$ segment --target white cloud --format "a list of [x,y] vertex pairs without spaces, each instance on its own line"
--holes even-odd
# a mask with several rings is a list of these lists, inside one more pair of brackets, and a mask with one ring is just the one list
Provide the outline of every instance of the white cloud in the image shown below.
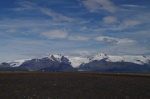
[[86,26],[84,26],[80,28],[80,31],[84,31],[88,29]]
[[65,16],[62,14],[55,12],[51,9],[45,8],[40,8],[40,11],[45,14],[51,17],[55,20],[58,21],[58,20],[67,21],[71,22],[75,20],[75,19]]
[[126,44],[124,45],[115,45],[104,47],[103,47],[96,51],[99,53],[99,52],[108,54],[109,55],[147,55],[145,56],[150,55],[149,53],[149,49],[146,48],[142,46],[136,45]]
[[67,52],[64,54],[67,54],[71,56],[80,56],[85,57],[90,56],[96,53],[96,51],[92,50],[74,50],[72,51]]
[[78,36],[69,36],[68,39],[71,40],[77,40],[86,41],[90,39],[88,37]]
[[122,30],[130,28],[138,25],[142,23],[141,22],[137,20],[124,20],[121,24],[115,27],[109,28],[107,29],[110,30]]
[[45,32],[41,34],[41,35],[46,37],[50,39],[57,39],[58,38],[59,39],[63,39],[67,37],[68,36],[68,32],[67,31],[59,30],[50,30],[52,31]]
[[43,32],[41,35],[48,38],[49,39],[62,39],[66,38],[70,40],[73,40],[86,41],[90,39],[88,37],[78,36],[68,36],[68,32],[63,30],[50,30],[52,31]]
[[113,3],[109,0],[86,0],[82,1],[82,4],[88,9],[89,9],[90,12],[97,12],[99,10],[104,10],[109,12],[114,13],[117,11],[117,7],[115,7]]
[[150,38],[150,29],[146,29],[148,30],[136,31],[131,33],[133,34],[130,33],[132,36],[140,38]]
[[117,31],[115,30],[119,31],[127,29],[138,25],[142,23],[141,22],[137,20],[124,20],[120,25],[113,27],[106,28],[106,30],[110,30]]
[[125,38],[123,39],[116,38],[105,36],[100,36],[94,39],[97,41],[103,42],[107,43],[116,44],[131,44],[136,43],[134,42],[136,41]]
[[14,33],[18,31],[14,29],[10,29],[5,32],[11,33]]
[[59,20],[63,21],[67,21],[71,22],[75,20],[75,19],[68,17],[62,14],[56,12],[51,9],[45,8],[39,6],[35,3],[30,2],[26,1],[22,1],[17,3],[22,7],[18,8],[15,8],[12,10],[17,11],[32,10],[34,11],[35,10],[42,12],[42,13],[51,17],[56,21],[61,21]]
[[22,2],[17,2],[17,4],[24,8],[28,9],[32,9],[34,5],[35,7],[36,5],[36,4],[31,2],[25,1],[20,1]]
[[81,24],[86,24],[90,22],[90,20],[84,20],[77,23]]
[[133,8],[144,8],[144,6],[138,5],[126,4],[120,6],[125,7],[130,8],[128,7]]
[[[130,20],[132,19],[128,20],[125,20],[119,23],[121,24],[117,25],[115,24],[113,25],[109,23],[113,22],[111,23],[116,22],[120,22],[116,20],[118,19],[115,20],[115,18],[113,19],[114,18],[109,18],[107,19],[106,17],[105,21],[103,18],[103,23],[105,23],[106,24],[107,23],[108,24],[107,27],[103,27],[95,29],[93,30],[97,32],[101,31],[105,31],[109,30],[114,31],[121,31],[127,29],[129,29],[137,26],[143,23],[144,22],[142,22],[138,20]],[[101,24],[103,25],[105,24]]]
[[137,20],[125,20],[122,25],[127,26],[125,27],[133,26],[141,24],[141,22]]
[[117,22],[117,18],[112,16],[108,16],[103,18],[103,22],[106,24],[109,24]]
[[42,30],[42,28],[49,27],[47,28],[51,27],[62,26],[60,27],[65,26],[68,24],[65,22],[58,22],[48,19],[38,19],[34,18],[36,19],[31,18],[27,18],[25,19],[21,18],[17,18],[15,19],[4,19],[0,21],[0,27],[3,28],[12,29],[16,29],[17,31],[17,28],[37,28]]

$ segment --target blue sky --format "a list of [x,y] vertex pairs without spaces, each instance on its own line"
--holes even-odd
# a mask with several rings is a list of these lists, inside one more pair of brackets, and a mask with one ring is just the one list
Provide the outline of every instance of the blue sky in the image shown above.
[[77,55],[86,56],[93,55],[99,53],[104,53],[114,55],[150,55],[150,18],[150,0],[1,0],[0,3],[0,52],[0,61],[7,61],[19,59],[23,59],[36,57],[40,57],[46,55],[58,53],[62,54]]

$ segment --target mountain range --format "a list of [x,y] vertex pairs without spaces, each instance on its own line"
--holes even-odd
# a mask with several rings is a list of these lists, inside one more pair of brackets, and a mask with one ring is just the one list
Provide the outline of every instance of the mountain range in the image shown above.
[[142,56],[132,56],[128,55],[122,56],[116,56],[108,55],[101,53],[94,56],[88,57],[80,57],[68,56],[64,56],[60,54],[50,55],[45,57],[39,58],[22,60],[18,60],[10,62],[4,62],[0,64],[0,70],[20,70],[39,71],[83,71],[102,72],[149,72],[150,70],[150,57]]

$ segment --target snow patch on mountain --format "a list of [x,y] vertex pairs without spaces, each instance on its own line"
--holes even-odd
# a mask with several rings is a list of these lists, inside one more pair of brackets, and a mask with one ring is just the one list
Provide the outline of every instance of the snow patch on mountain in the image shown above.
[[89,63],[89,59],[88,58],[78,57],[74,57],[66,56],[66,58],[68,58],[71,63],[72,67],[77,68],[82,64]]
[[9,63],[11,67],[18,67],[23,63],[28,60],[30,59],[25,59],[23,60],[17,60],[10,62]]
[[131,56],[127,55],[129,56],[125,55],[127,56],[109,56],[108,59],[112,62],[128,62],[137,64],[141,65],[148,64],[150,60],[150,58],[149,57],[141,56]]
[[57,61],[61,62],[61,58],[64,56],[60,54],[56,54],[54,55],[53,55]]
[[98,54],[94,56],[89,58],[90,61],[98,60],[98,61],[103,59],[107,59],[109,57],[105,54],[101,53],[99,54]]
[[97,61],[104,60],[108,62],[128,62],[137,64],[141,65],[148,64],[150,63],[150,57],[142,56],[133,56],[129,55],[119,56],[106,55],[106,54],[101,53],[99,54],[98,54],[94,56],[89,58],[90,62],[91,62],[95,60],[99,60]]
[[49,55],[48,58],[53,61],[61,62],[62,57],[64,56],[60,54],[56,54],[54,55]]

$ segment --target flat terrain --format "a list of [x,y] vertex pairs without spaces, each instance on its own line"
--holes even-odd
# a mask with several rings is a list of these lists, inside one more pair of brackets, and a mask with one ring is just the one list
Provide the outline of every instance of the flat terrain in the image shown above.
[[0,72],[0,98],[3,99],[150,99],[150,74],[130,73],[88,73],[66,72],[49,72],[51,73],[45,72]]

